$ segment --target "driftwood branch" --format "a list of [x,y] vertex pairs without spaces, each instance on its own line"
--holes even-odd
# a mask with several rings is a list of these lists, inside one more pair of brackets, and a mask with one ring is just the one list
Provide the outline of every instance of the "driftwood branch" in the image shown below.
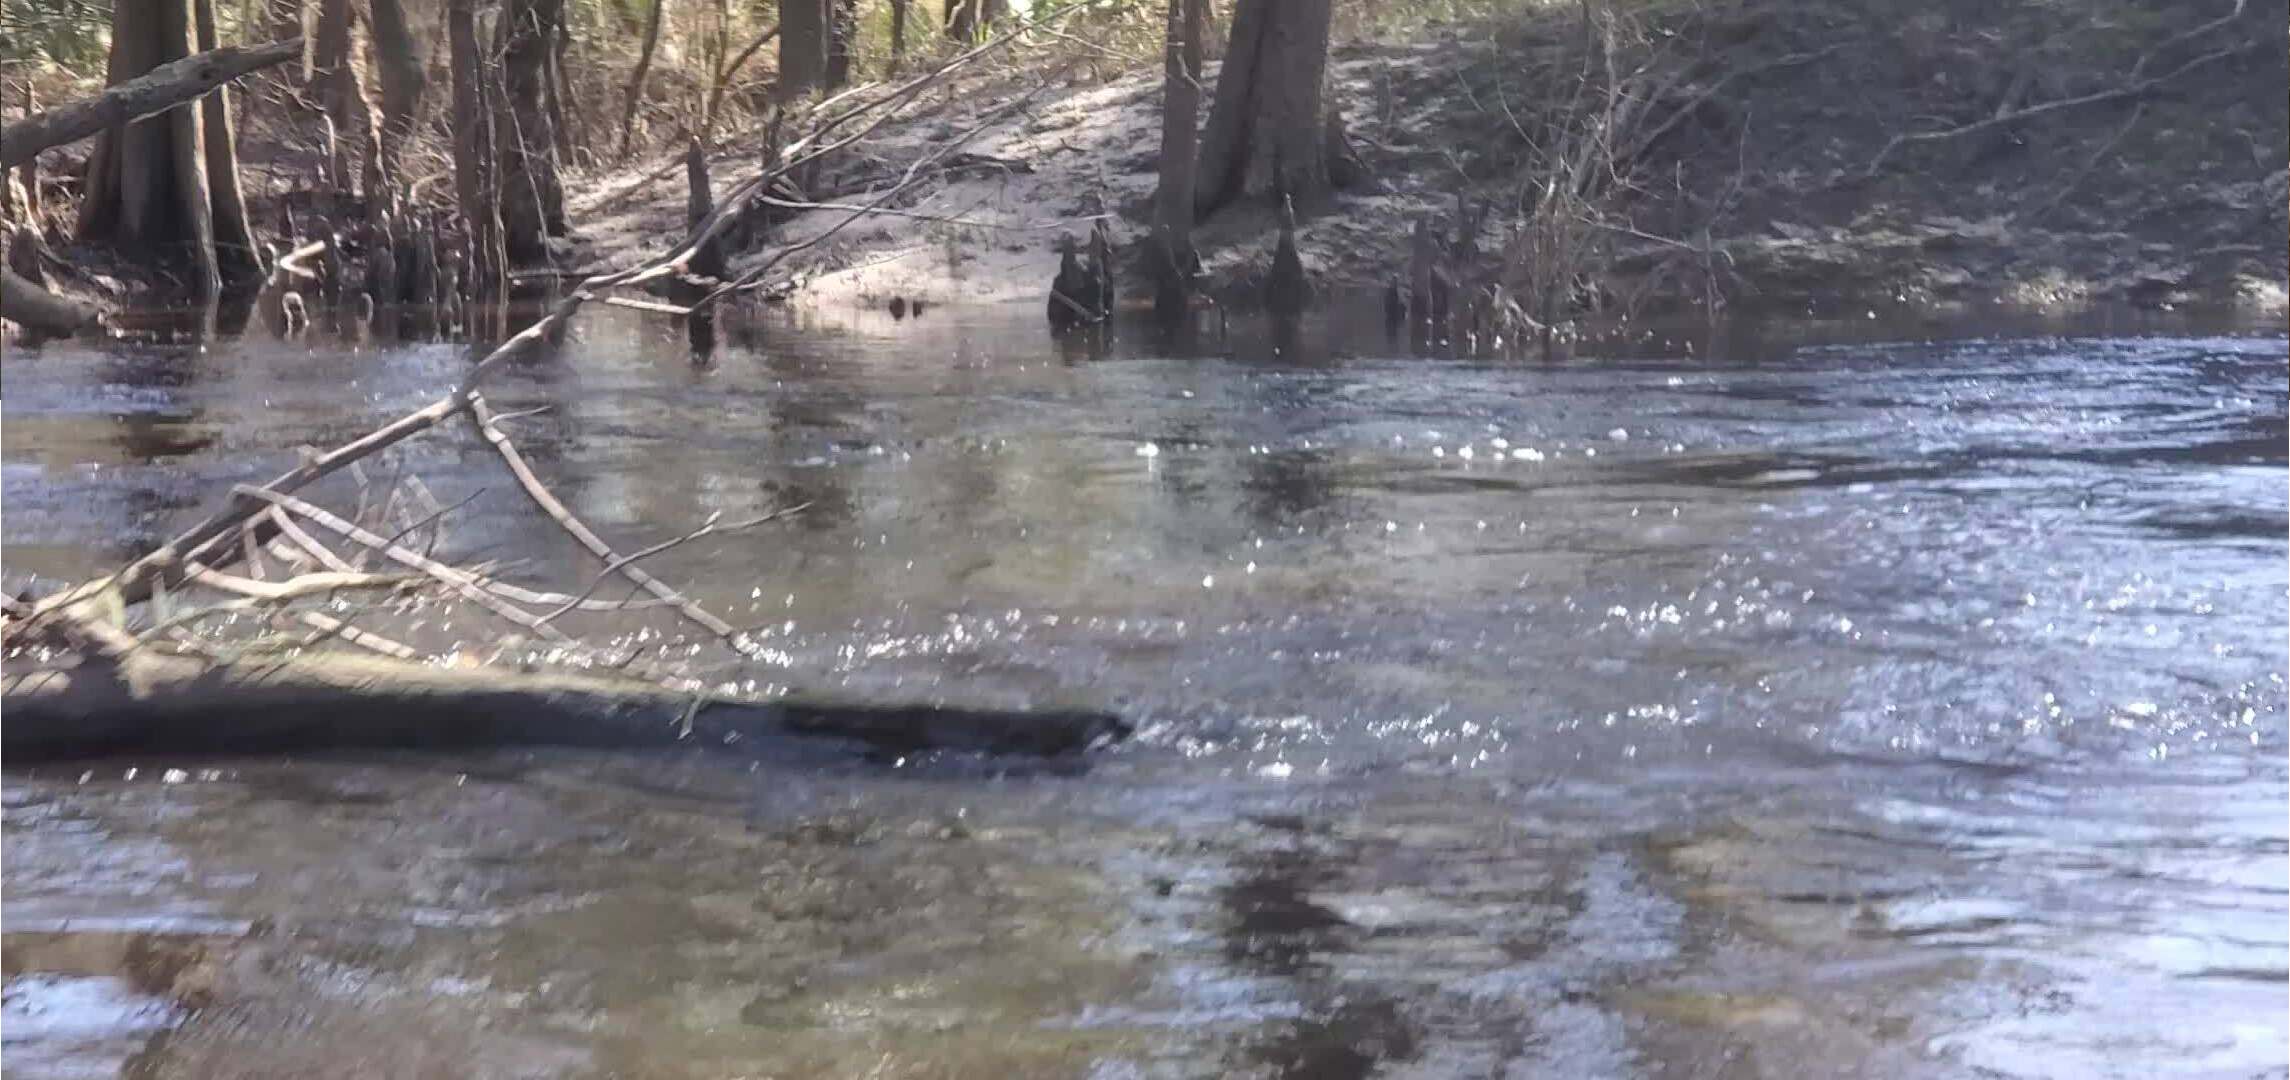
[[73,142],[111,128],[149,117],[198,98],[242,76],[302,56],[302,39],[295,38],[257,46],[226,46],[161,65],[146,74],[111,87],[92,99],[48,109],[6,126],[0,133],[0,167],[11,168],[30,160],[48,148]]

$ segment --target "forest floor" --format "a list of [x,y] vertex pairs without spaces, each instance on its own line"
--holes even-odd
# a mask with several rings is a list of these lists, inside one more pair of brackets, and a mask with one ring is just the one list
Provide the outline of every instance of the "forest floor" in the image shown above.
[[[2284,306],[2290,131],[2283,50],[2259,29],[2285,22],[2283,2],[2163,4],[2110,0],[2068,13],[2043,4],[1867,0],[1854,5],[1717,6],[1643,24],[1646,40],[1694,42],[1637,53],[1640,87],[1678,119],[1633,161],[1597,209],[1604,245],[1595,271],[1654,292],[1656,304],[1694,302],[1709,283],[1736,305],[1824,314],[1867,307],[2235,304],[2278,313]],[[1161,75],[1155,69],[1075,83],[1037,72],[954,84],[876,134],[868,155],[896,167],[959,140],[963,150],[1008,162],[949,173],[897,204],[914,217],[861,217],[799,258],[805,291],[823,299],[870,301],[904,294],[943,303],[1036,299],[1045,294],[1059,232],[1083,234],[1101,206],[1124,249],[1143,236],[1156,174]],[[1322,286],[1375,286],[1402,276],[1411,224],[1425,216],[1450,229],[1458,192],[1491,209],[1475,242],[1492,276],[1538,182],[1518,71],[1535,57],[1562,64],[1581,54],[1571,9],[1534,8],[1398,44],[1339,42],[1330,64],[1330,92],[1373,179],[1309,211],[1298,236],[1305,263]],[[572,209],[590,259],[616,264],[679,235],[685,192],[676,181],[630,190],[638,171],[596,177]],[[1271,215],[1244,207],[1212,217],[1198,232],[1212,293],[1245,301],[1269,258]],[[819,209],[784,224],[771,245],[816,238],[851,215]],[[1893,137],[1970,126],[1976,130],[1892,146]],[[757,171],[751,163],[717,172],[718,190]],[[1681,253],[1708,273],[1708,283],[1670,267]]]
[[[1640,310],[1708,303],[1818,315],[1921,308],[2229,305],[2280,314],[2290,253],[2290,114],[2285,53],[2269,30],[2290,20],[2290,0],[2101,0],[2069,10],[2034,0],[1855,0],[1851,3],[1686,5],[1634,0],[1597,36],[1572,5],[1515,5],[1402,34],[1340,36],[1331,56],[1328,90],[1370,179],[1306,209],[1297,240],[1307,268],[1323,289],[1378,286],[1401,278],[1415,221],[1456,236],[1458,196],[1485,210],[1463,277],[1516,285],[1556,138],[1588,131],[1619,146],[1579,223],[1590,235],[1572,286],[1592,306]],[[934,86],[824,172],[815,185],[892,175],[925,156],[955,149],[971,156],[900,193],[889,214],[823,208],[796,215],[731,253],[735,271],[808,241],[786,264],[806,296],[828,302],[880,302],[896,295],[942,303],[1037,300],[1046,295],[1060,233],[1084,236],[1101,212],[1125,252],[1143,235],[1156,176],[1161,72],[1143,56],[1111,64],[1068,43]],[[627,265],[682,238],[687,192],[674,158],[659,154],[624,167],[569,172],[570,262],[583,269]],[[1211,295],[1246,306],[1270,258],[1269,207],[1228,208],[1196,229]],[[279,180],[315,175],[257,137],[248,188],[258,222],[276,221]],[[723,137],[713,159],[718,194],[760,171],[761,132],[750,129]],[[1618,85],[1643,102],[1633,131],[1608,130],[1610,99],[1559,89]],[[870,201],[874,191],[855,181],[838,206]]]

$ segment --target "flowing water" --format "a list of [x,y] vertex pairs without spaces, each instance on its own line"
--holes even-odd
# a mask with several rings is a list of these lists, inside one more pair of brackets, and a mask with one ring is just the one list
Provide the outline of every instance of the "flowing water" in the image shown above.
[[[773,659],[729,678],[890,698],[1113,706],[1140,725],[1135,739],[1067,769],[937,760],[789,762],[722,750],[611,753],[548,748],[79,762],[6,774],[5,1054],[13,1076],[2244,1077],[2286,1074],[2290,829],[2285,819],[2286,360],[2280,329],[2211,338],[2141,327],[1902,344],[1899,328],[1638,347],[1574,363],[1404,358],[1343,317],[1279,343],[1245,332],[1094,354],[1048,342],[1031,308],[741,319],[706,364],[691,362],[679,327],[599,312],[560,353],[506,371],[491,392],[524,447],[580,514],[630,545],[793,502],[809,506],[786,524],[668,551],[653,568],[759,632]],[[461,346],[254,338],[195,344],[54,345],[9,355],[4,436],[8,585],[92,572],[167,535],[228,487],[427,400],[467,368]],[[562,583],[593,572],[459,427],[377,467],[421,476],[455,512],[445,550]],[[489,629],[462,617],[420,630],[479,650]]]

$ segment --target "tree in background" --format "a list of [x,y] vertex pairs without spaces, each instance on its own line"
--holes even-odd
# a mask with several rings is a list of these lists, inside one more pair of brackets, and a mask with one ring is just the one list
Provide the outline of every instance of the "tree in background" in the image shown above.
[[849,84],[858,27],[858,0],[827,0],[827,9],[830,22],[824,71],[824,86],[830,90],[839,89]]
[[[226,276],[235,279],[259,274],[261,268],[238,183],[236,151],[227,94],[219,90],[201,100],[103,134],[89,160],[77,230],[79,240],[186,253],[191,263],[194,287],[203,298],[220,295]],[[118,0],[113,10],[107,85],[119,84],[193,52],[214,47],[216,35],[211,0]]]
[[1169,0],[1164,55],[1164,99],[1158,185],[1155,196],[1151,253],[1156,289],[1156,309],[1165,319],[1186,310],[1193,271],[1198,261],[1191,239],[1195,200],[1195,174],[1198,145],[1197,128],[1207,0]]
[[465,258],[472,295],[482,298],[498,295],[505,281],[506,261],[501,248],[502,228],[498,211],[496,172],[493,156],[492,115],[487,99],[484,57],[478,42],[475,12],[476,0],[446,0],[446,19],[452,75],[452,111],[453,157],[456,197],[466,232],[468,247]]
[[382,122],[376,148],[383,191],[368,191],[369,197],[390,201],[404,183],[401,160],[404,147],[414,139],[427,84],[425,61],[401,0],[368,0],[368,15],[382,98]]
[[548,237],[567,232],[559,170],[556,129],[546,105],[549,62],[558,25],[563,17],[563,0],[506,0],[499,27],[503,106],[496,110],[494,137],[503,245],[512,266],[546,261]]
[[816,90],[825,82],[828,45],[828,0],[780,0],[779,67],[779,92],[782,99],[792,101]]
[[1322,99],[1331,26],[1332,0],[1239,0],[1233,13],[1230,41],[1219,76],[1209,120],[1201,138],[1195,209],[1201,219],[1242,198],[1261,197],[1277,202],[1283,195],[1309,207],[1330,191],[1329,119]]
[[630,152],[635,117],[640,106],[645,84],[659,40],[663,16],[667,5],[667,0],[652,0],[644,28],[638,59],[627,86],[617,154],[619,159],[625,160]]
[[906,33],[910,4],[910,0],[889,0],[889,71],[893,74],[897,73],[903,61],[906,47]]
[[967,43],[976,41],[981,34],[1006,15],[1008,10],[1007,0],[948,0],[945,27],[948,38]]
[[373,147],[376,124],[368,106],[355,57],[353,34],[354,5],[351,0],[318,0],[316,24],[310,49],[311,75],[328,123],[327,139],[329,178],[338,190],[354,191]]

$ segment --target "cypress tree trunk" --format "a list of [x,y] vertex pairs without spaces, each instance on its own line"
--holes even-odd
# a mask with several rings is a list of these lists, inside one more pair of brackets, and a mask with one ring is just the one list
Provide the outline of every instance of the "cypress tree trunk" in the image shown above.
[[473,0],[447,0],[446,17],[452,72],[454,166],[456,194],[467,235],[468,249],[465,257],[471,294],[481,299],[498,296],[505,279],[505,257],[501,250],[501,225],[498,213],[490,113],[486,100],[484,59],[478,43]]
[[901,67],[905,51],[905,41],[910,0],[890,0],[890,17],[889,70],[895,75]]
[[357,180],[365,171],[376,125],[368,108],[354,58],[352,31],[353,8],[351,0],[320,0],[312,53],[313,78],[329,123],[328,143],[330,180],[340,191],[355,191]]
[[1331,23],[1331,0],[1238,0],[1232,19],[1232,32],[1207,126],[1202,136],[1195,205],[1198,218],[1244,198],[1286,196],[1307,207],[1325,197],[1331,187],[1323,88]]
[[[233,282],[261,277],[266,271],[260,251],[255,244],[237,169],[235,124],[230,112],[228,87],[223,87],[195,106],[201,118],[204,142],[203,155],[210,191],[217,264],[223,279]],[[193,0],[197,51],[211,51],[219,46],[213,0]]]
[[[79,240],[187,259],[193,290],[203,299],[220,295],[226,265],[234,277],[260,265],[240,191],[226,95],[220,92],[104,134],[91,155],[76,232]],[[203,37],[213,40],[212,13],[203,0],[119,0],[114,7],[107,84],[116,85],[198,50]]]
[[824,69],[824,86],[831,91],[848,85],[852,63],[852,53],[858,29],[857,0],[826,0],[830,25]]
[[427,88],[425,62],[400,0],[368,0],[368,14],[378,72],[382,103],[381,131],[376,147],[379,171],[385,183],[386,192],[368,192],[369,196],[393,200],[404,182],[401,166],[402,149],[416,133],[420,107]]
[[1159,162],[1159,185],[1155,193],[1153,250],[1157,310],[1165,319],[1186,310],[1194,266],[1198,261],[1191,240],[1194,206],[1202,48],[1206,19],[1206,0],[1169,0],[1165,47],[1163,120]]
[[779,69],[779,90],[782,100],[794,100],[812,92],[821,85],[826,75],[828,22],[827,5],[832,0],[780,0]]
[[562,16],[563,0],[507,0],[500,27],[504,104],[495,117],[495,142],[504,248],[512,266],[543,262],[548,257],[547,236],[564,228],[562,193],[557,173],[556,137],[546,106],[547,65],[554,26]]

